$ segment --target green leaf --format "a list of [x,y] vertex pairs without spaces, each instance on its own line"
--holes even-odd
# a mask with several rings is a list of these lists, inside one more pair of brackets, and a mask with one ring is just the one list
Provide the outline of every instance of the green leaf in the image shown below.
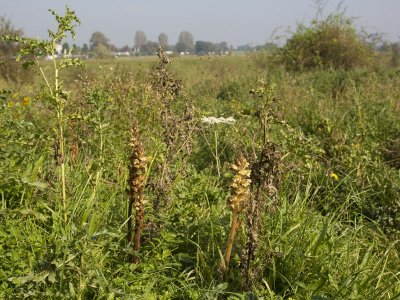
[[56,282],[56,273],[54,272],[50,272],[50,273],[48,277],[49,282],[54,283]]
[[21,177],[21,182],[33,186],[43,189],[47,188],[47,184],[39,181],[33,181],[33,182],[28,179],[27,177],[23,177],[22,179]]

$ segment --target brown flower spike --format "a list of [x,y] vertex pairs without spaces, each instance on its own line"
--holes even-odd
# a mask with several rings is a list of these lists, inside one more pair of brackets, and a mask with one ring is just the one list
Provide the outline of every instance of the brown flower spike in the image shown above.
[[[129,145],[131,148],[131,155],[129,161],[129,168],[128,191],[129,200],[128,215],[128,236],[127,236],[129,244],[132,240],[132,229],[133,207],[135,211],[135,224],[133,242],[133,251],[139,251],[140,245],[141,232],[143,227],[144,217],[144,185],[146,170],[146,159],[142,144],[139,139],[138,127],[136,122],[134,121],[132,125],[131,134],[131,139]],[[133,263],[137,263],[138,259],[134,255],[131,260]]]
[[251,171],[249,168],[249,163],[243,155],[240,155],[236,162],[236,164],[232,164],[231,167],[236,173],[230,186],[231,188],[231,195],[227,202],[232,210],[232,216],[231,227],[228,240],[226,249],[224,262],[222,265],[223,280],[224,278],[226,280],[234,239],[237,231],[240,225],[239,219],[239,215],[248,204],[250,196],[250,187],[251,181],[250,179]]

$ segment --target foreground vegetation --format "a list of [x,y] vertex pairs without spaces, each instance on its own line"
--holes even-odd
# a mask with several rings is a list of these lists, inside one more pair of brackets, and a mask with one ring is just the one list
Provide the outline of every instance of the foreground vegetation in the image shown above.
[[[285,51],[279,52],[279,63],[263,54],[235,57],[177,58],[171,63],[160,50],[158,60],[89,61],[86,70],[74,65],[78,63],[67,59],[53,64],[39,60],[33,61],[39,71],[30,82],[1,81],[0,140],[1,203],[0,218],[0,294],[2,298],[118,299],[254,299],[394,299],[400,295],[399,251],[400,157],[400,70],[375,64],[360,68],[333,68],[332,64],[315,65],[301,72],[285,67]],[[61,26],[52,38],[62,38],[70,26]],[[53,43],[35,45],[51,52]],[[65,25],[75,20],[68,16],[58,22]],[[19,41],[32,46],[30,39]]]

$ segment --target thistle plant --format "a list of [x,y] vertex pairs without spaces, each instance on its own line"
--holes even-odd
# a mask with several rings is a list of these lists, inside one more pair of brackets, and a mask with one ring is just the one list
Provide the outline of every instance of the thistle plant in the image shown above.
[[[141,231],[142,231],[144,219],[144,186],[146,170],[146,159],[141,141],[139,139],[138,127],[136,121],[134,121],[131,130],[131,139],[129,145],[131,149],[131,155],[129,159],[129,167],[128,192],[129,199],[128,212],[128,232],[127,239],[130,244],[132,241],[132,228],[133,208],[135,211],[135,224],[133,240],[133,251],[137,252],[140,248]],[[131,260],[134,264],[138,262],[137,256],[133,256]]]
[[[63,88],[62,82],[59,77],[60,71],[71,66],[83,66],[79,60],[67,56],[57,59],[57,47],[68,34],[75,39],[75,25],[81,23],[75,14],[75,12],[66,7],[65,16],[60,16],[54,10],[49,10],[55,18],[58,24],[57,30],[55,32],[48,30],[49,40],[41,40],[32,38],[6,35],[1,37],[2,40],[19,43],[20,50],[17,56],[17,61],[24,60],[23,66],[27,67],[34,66],[41,76],[45,84],[42,93],[44,100],[49,103],[54,110],[56,124],[54,129],[56,133],[56,141],[54,145],[56,161],[60,171],[61,191],[61,199],[64,221],[67,222],[67,193],[65,167],[65,145],[64,130],[65,122],[64,111],[65,107],[68,102],[68,94]],[[43,67],[43,62],[42,58],[46,56],[50,58],[52,63],[51,74],[46,73]]]
[[250,190],[251,178],[250,180],[251,171],[249,168],[249,163],[244,156],[240,154],[235,164],[231,165],[232,170],[234,170],[236,174],[234,176],[231,185],[231,194],[228,200],[228,204],[232,212],[231,227],[228,239],[224,259],[224,261],[221,265],[221,270],[223,275],[223,279],[227,279],[228,272],[231,254],[235,236],[240,226],[241,222],[239,218],[241,213],[247,206],[249,202],[250,194]]

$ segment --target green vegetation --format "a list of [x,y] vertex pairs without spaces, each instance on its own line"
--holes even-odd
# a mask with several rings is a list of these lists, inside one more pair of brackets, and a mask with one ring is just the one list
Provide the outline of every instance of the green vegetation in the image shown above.
[[[311,67],[307,72],[292,72],[269,56],[181,57],[171,60],[160,49],[158,58],[135,58],[116,60],[88,60],[86,69],[77,68],[78,61],[70,59],[45,61],[40,56],[54,53],[54,45],[74,30],[75,14],[68,9],[65,16],[55,15],[59,24],[56,32],[50,32],[50,41],[39,41],[10,35],[2,39],[18,41],[25,62],[38,71],[32,81],[23,83],[7,78],[0,82],[0,299],[258,299],[395,299],[400,296],[400,168],[400,71],[376,64],[369,67],[332,65],[328,54],[326,64]],[[369,60],[369,54],[360,48],[358,55]]]
[[372,47],[362,40],[356,30],[353,24],[353,20],[342,13],[337,13],[331,14],[323,20],[313,20],[311,26],[299,25],[296,32],[289,38],[287,42],[278,55],[278,61],[283,64],[290,70],[306,70],[319,68],[324,69],[334,68],[337,69],[351,69],[355,67],[362,67],[367,65],[371,62],[373,54]]

